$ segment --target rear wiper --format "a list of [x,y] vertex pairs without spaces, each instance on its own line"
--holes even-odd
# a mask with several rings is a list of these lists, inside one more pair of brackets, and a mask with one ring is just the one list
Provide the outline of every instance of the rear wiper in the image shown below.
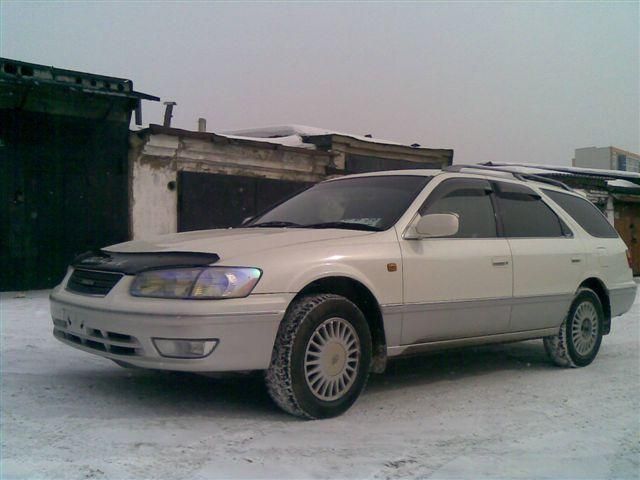
[[264,222],[248,225],[242,228],[249,228],[258,227],[258,228],[265,227],[263,228],[272,227],[276,227],[274,228],[283,227],[302,227],[302,225],[293,222],[283,221],[267,221],[269,222]]
[[328,222],[312,224],[304,225],[303,228],[328,228],[347,229],[369,231],[382,231],[382,228],[366,224],[361,223],[349,222],[342,222]]

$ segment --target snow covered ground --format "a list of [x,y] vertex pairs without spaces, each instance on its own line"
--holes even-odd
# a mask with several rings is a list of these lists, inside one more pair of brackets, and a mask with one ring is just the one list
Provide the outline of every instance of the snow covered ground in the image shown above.
[[614,320],[612,335],[606,336],[597,360],[587,368],[573,370],[554,368],[547,360],[540,341],[470,349],[393,362],[385,374],[373,376],[363,396],[349,412],[337,419],[309,422],[291,418],[274,407],[258,377],[223,380],[194,375],[125,370],[104,359],[69,348],[52,338],[46,291],[38,291],[19,299],[4,293],[0,298],[1,342],[1,478],[119,479],[130,478],[184,479],[237,478],[640,478],[640,301],[630,313]]

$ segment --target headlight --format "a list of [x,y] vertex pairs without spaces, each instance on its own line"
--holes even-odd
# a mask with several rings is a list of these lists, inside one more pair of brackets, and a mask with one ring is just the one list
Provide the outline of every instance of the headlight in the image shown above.
[[245,297],[249,295],[259,280],[262,272],[256,268],[230,267],[209,267],[207,268],[182,268],[163,270],[152,270],[139,273],[136,277],[130,289],[131,295],[141,297],[170,298],[213,299]]

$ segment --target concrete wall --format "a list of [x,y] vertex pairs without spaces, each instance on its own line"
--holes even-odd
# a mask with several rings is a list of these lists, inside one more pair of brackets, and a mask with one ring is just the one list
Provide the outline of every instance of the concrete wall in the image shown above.
[[316,182],[325,179],[326,166],[330,163],[331,155],[325,152],[307,151],[296,151],[231,144],[214,143],[192,138],[185,138],[180,140],[180,145],[176,152],[177,165],[180,170],[234,175],[257,176],[268,178]]
[[176,232],[178,220],[178,191],[176,183],[179,171],[184,171],[260,177],[307,182],[317,182],[326,178],[326,166],[333,165],[331,153],[308,150],[256,146],[214,141],[210,134],[184,136],[144,132],[131,134],[130,165],[130,233],[132,239],[147,238],[156,235]]
[[149,144],[149,136],[140,137],[133,132],[130,136],[129,166],[130,214],[129,230],[131,239],[147,238],[156,235],[168,233],[173,233],[177,231],[177,188],[175,188],[177,175],[174,156],[179,143],[177,138],[168,136],[158,136]]
[[158,159],[136,162],[133,169],[132,210],[132,220],[133,238],[143,238],[159,234],[172,233],[177,231],[177,204],[176,171],[172,160],[166,161]]

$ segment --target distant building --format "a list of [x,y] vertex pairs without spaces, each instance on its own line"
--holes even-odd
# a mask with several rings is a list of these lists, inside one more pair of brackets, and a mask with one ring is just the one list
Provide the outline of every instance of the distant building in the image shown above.
[[630,152],[611,146],[609,147],[589,147],[576,149],[574,158],[572,162],[574,167],[622,171],[640,173],[640,154]]
[[130,237],[137,239],[159,234],[214,228],[236,227],[247,217],[253,216],[285,198],[315,183],[337,175],[385,170],[416,168],[438,169],[453,164],[453,150],[427,148],[416,144],[408,145],[362,136],[309,127],[293,125],[220,133],[184,130],[152,124],[148,129],[130,133]]

